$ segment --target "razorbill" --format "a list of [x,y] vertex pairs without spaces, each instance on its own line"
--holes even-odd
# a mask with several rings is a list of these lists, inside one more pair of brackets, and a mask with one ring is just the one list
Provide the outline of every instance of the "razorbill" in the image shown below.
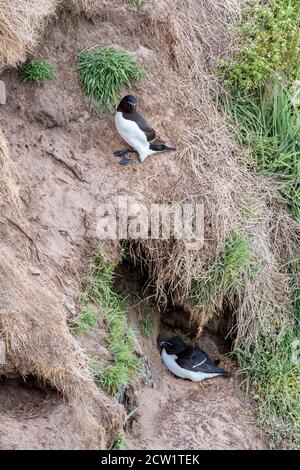
[[178,377],[191,380],[196,382],[222,375],[229,378],[230,374],[223,369],[219,368],[208,356],[207,354],[197,347],[189,346],[185,344],[181,338],[178,335],[177,337],[164,341],[160,342],[161,357],[164,364],[172,373]]
[[122,157],[120,164],[125,165],[136,162],[136,160],[127,159],[126,154],[129,152],[137,152],[140,160],[142,162],[150,155],[161,152],[175,151],[177,149],[166,146],[164,141],[163,141],[157,136],[155,131],[136,110],[137,106],[137,98],[131,95],[127,95],[119,103],[115,117],[115,122],[116,128],[121,137],[131,146],[131,149],[125,149],[114,152],[114,155],[118,157]]

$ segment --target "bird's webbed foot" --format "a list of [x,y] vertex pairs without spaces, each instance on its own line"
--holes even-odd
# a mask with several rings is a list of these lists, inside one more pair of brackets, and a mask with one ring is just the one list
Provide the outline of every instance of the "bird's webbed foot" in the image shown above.
[[128,158],[124,156],[120,161],[119,164],[124,165],[124,166],[127,165],[134,163],[137,163],[137,161],[132,159],[128,159]]
[[116,157],[123,157],[128,151],[128,149],[123,149],[113,152],[113,155]]
[[117,157],[122,157],[128,153],[136,153],[136,150],[132,148],[126,148],[128,149],[123,149],[113,152],[114,156]]

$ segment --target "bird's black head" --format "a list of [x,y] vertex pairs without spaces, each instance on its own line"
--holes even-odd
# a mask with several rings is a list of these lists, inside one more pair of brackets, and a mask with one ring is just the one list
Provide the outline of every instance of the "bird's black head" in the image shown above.
[[175,355],[185,350],[186,346],[183,340],[178,336],[174,337],[174,338],[160,342],[160,350],[165,349],[168,355],[169,354],[175,354]]
[[132,95],[128,95],[124,97],[120,102],[117,109],[118,112],[123,112],[130,113],[135,111],[137,106],[137,100],[135,96]]

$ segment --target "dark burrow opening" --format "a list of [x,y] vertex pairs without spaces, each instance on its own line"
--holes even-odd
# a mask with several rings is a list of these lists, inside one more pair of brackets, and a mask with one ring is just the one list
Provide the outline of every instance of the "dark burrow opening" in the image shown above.
[[62,397],[60,393],[49,385],[43,383],[36,377],[32,375],[28,375],[25,377],[16,373],[12,374],[0,375],[0,413],[8,414],[8,415],[16,417],[20,416],[25,417],[32,418],[46,412],[48,408],[54,404],[58,404],[62,402]]
[[152,313],[159,315],[159,329],[157,337],[157,344],[161,341],[176,335],[182,336],[186,342],[200,345],[209,349],[208,353],[212,353],[212,349],[223,355],[231,352],[234,339],[234,331],[232,327],[234,323],[234,308],[232,304],[224,303],[222,310],[218,317],[208,321],[200,338],[197,338],[198,329],[196,322],[192,320],[190,312],[182,306],[174,304],[170,297],[166,306],[161,306],[157,304],[155,297],[155,289],[151,282],[150,276],[145,267],[135,263],[127,256],[122,262],[118,264],[116,271],[115,288],[118,293],[123,294],[129,292],[135,296],[137,304],[150,306]]

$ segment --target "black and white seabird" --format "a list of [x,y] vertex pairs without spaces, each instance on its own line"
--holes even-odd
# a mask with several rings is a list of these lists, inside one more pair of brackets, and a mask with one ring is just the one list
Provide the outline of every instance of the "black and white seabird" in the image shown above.
[[200,381],[218,376],[230,377],[230,374],[223,369],[218,367],[200,348],[186,345],[178,335],[177,337],[164,341],[160,342],[161,357],[164,364],[175,376],[197,382]]
[[137,152],[140,160],[142,162],[150,155],[161,152],[175,151],[177,149],[166,146],[164,141],[163,141],[157,136],[155,131],[136,110],[137,106],[137,98],[131,95],[127,95],[119,103],[115,117],[115,123],[117,130],[120,135],[131,147],[131,149],[125,149],[114,152],[114,155],[122,158],[119,164],[126,165],[137,161],[129,159],[125,156],[129,152]]

